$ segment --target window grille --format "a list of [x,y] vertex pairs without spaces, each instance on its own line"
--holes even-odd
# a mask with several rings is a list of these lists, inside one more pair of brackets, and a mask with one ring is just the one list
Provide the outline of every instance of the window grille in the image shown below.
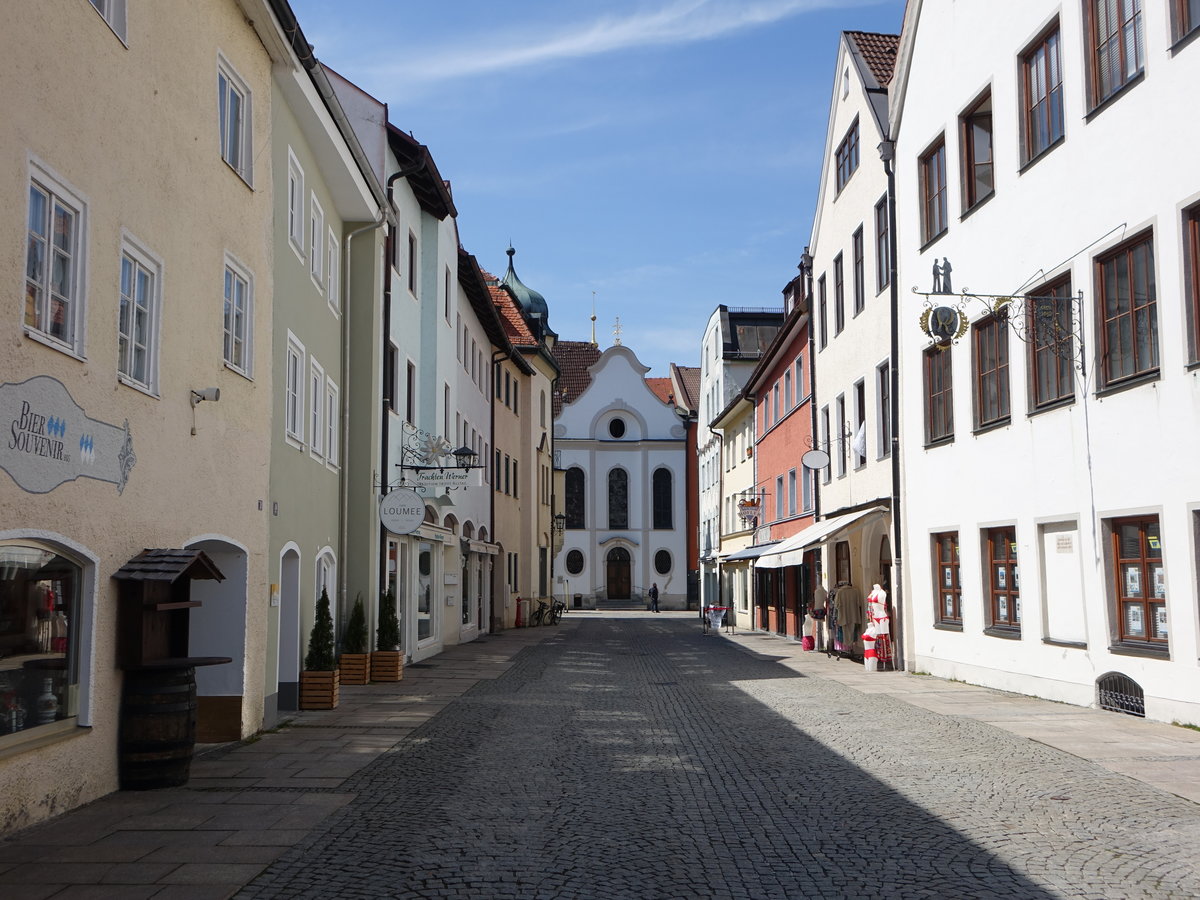
[[1145,718],[1144,691],[1134,680],[1120,673],[1110,672],[1097,679],[1097,699],[1099,708]]

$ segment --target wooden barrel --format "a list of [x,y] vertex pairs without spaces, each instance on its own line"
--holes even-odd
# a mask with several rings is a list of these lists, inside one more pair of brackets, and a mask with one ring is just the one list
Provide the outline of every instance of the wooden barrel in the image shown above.
[[120,787],[126,790],[140,790],[183,785],[187,782],[195,744],[197,704],[194,667],[164,669],[130,670],[125,672],[120,727],[119,760]]

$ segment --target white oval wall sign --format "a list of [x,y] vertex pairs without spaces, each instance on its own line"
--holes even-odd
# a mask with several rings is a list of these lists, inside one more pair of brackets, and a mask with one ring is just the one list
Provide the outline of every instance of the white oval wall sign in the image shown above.
[[827,452],[819,449],[814,449],[806,452],[802,457],[801,461],[803,466],[810,469],[821,469],[830,464],[830,458]]
[[390,491],[380,502],[380,522],[391,533],[400,535],[414,533],[424,521],[425,505],[420,495],[413,488],[400,487]]

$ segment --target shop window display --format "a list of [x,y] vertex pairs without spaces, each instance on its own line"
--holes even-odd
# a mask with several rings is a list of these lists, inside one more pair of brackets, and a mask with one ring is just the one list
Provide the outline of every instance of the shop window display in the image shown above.
[[0,545],[0,735],[7,735],[72,717],[77,714],[78,692],[77,642],[80,566],[51,550],[34,545]]

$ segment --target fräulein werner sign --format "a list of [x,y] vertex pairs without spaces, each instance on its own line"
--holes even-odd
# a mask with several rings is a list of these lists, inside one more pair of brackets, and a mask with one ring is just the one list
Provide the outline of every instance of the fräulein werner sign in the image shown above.
[[136,461],[127,419],[122,427],[89,418],[62,383],[50,376],[36,376],[20,383],[0,384],[0,420],[4,434],[0,441],[0,467],[11,476],[18,486],[30,493],[47,493],[66,482],[84,477],[116,484],[121,494]]

